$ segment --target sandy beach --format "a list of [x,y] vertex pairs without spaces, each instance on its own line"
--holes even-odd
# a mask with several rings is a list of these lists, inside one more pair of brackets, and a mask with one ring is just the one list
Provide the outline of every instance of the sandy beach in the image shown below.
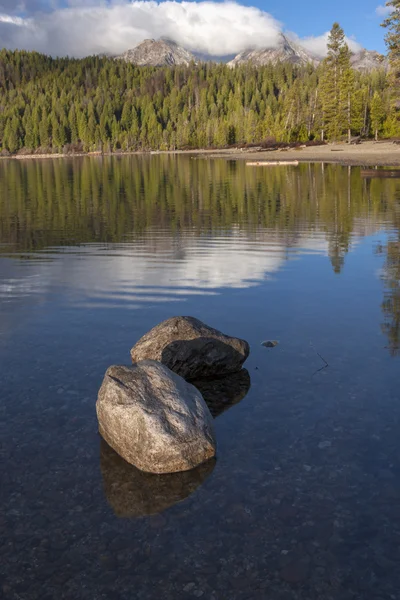
[[344,143],[330,144],[324,146],[306,147],[291,149],[260,151],[253,149],[241,149],[233,148],[217,150],[211,149],[140,152],[92,153],[66,154],[50,154],[16,155],[1,158],[5,160],[59,159],[68,158],[114,156],[135,155],[160,155],[164,154],[173,155],[190,155],[195,158],[221,158],[231,160],[262,161],[277,161],[282,162],[289,161],[334,163],[355,166],[400,166],[400,146],[389,141],[380,142],[368,141],[360,144],[350,146]]
[[290,161],[297,160],[300,162],[313,162],[336,163],[345,165],[364,166],[400,166],[400,146],[391,142],[378,142],[368,141],[358,145],[335,144],[297,149],[255,152],[250,150],[240,150],[232,149],[217,151],[202,151],[193,154],[205,156],[206,154],[208,158],[224,158],[237,160],[256,161]]

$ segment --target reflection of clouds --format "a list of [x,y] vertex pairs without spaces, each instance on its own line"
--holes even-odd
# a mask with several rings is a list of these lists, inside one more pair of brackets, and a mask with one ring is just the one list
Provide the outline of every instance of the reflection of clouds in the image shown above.
[[24,320],[28,317],[32,306],[36,303],[45,301],[53,275],[54,269],[54,264],[43,261],[28,262],[20,262],[13,259],[5,258],[0,258],[0,335],[2,336],[13,332],[18,326],[22,326]]
[[328,245],[323,237],[309,238],[301,236],[287,249],[278,235],[268,233],[265,240],[252,241],[242,235],[235,235],[227,237],[201,238],[180,241],[178,249],[173,239],[160,238],[151,240],[152,252],[148,251],[147,244],[128,244],[124,247],[119,246],[109,249],[109,253],[100,260],[94,251],[87,258],[92,267],[83,270],[80,276],[74,269],[72,284],[77,288],[88,291],[93,295],[106,291],[114,295],[127,289],[136,290],[142,288],[147,294],[151,289],[171,295],[177,295],[216,290],[220,288],[244,288],[256,285],[270,275],[278,272],[288,258],[307,252],[316,252],[326,255],[328,251]]
[[18,278],[14,277],[10,278],[5,278],[4,280],[0,280],[0,300],[11,300],[16,297],[20,297],[29,296],[42,293],[46,290],[46,280],[42,278],[37,274],[25,276]]
[[[62,292],[65,301],[74,304],[140,307],[146,304],[177,301],[194,294],[213,294],[222,288],[246,288],[256,285],[281,269],[286,260],[308,253],[328,254],[328,243],[323,232],[291,234],[289,239],[284,239],[281,233],[265,230],[247,234],[235,229],[228,235],[201,235],[197,237],[191,232],[174,237],[167,233],[148,231],[145,239],[130,241],[125,244],[104,245],[88,244],[84,246],[59,249],[54,248],[38,254],[23,263],[8,259],[8,266],[13,276],[0,281],[0,301],[11,299],[36,296],[43,297],[55,291]],[[16,265],[22,267],[21,277],[16,276]]]

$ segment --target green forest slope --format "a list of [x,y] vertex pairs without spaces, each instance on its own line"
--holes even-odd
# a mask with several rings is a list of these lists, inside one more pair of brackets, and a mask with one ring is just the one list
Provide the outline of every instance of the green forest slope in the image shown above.
[[223,64],[206,63],[187,67],[136,67],[123,61],[102,57],[91,57],[79,60],[66,58],[55,59],[33,52],[1,50],[0,55],[0,149],[4,155],[10,153],[40,151],[44,152],[144,150],[221,147],[234,144],[257,143],[270,137],[283,142],[342,138],[353,135],[368,137],[390,137],[400,135],[399,127],[390,100],[386,72],[380,69],[368,74],[352,71],[339,31],[336,41],[332,31],[330,56],[317,68],[310,66],[300,68],[287,64],[271,65],[255,68],[247,64],[233,69]]

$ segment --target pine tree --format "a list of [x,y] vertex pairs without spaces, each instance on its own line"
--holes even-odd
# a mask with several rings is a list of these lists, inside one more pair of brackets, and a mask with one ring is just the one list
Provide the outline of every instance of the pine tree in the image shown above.
[[352,118],[354,115],[353,109],[354,91],[354,72],[351,67],[350,58],[350,52],[347,43],[344,43],[340,50],[339,61],[339,67],[340,71],[339,78],[339,99],[341,114],[340,113],[339,129],[347,130],[348,143],[351,143],[352,125]]
[[320,91],[322,110],[322,140],[325,136],[325,131],[331,140],[338,140],[346,130],[350,139],[351,134],[351,110],[352,92],[354,85],[354,75],[350,65],[350,53],[345,40],[345,35],[343,30],[338,23],[334,23],[329,35],[328,42],[328,57],[323,61]]
[[377,90],[374,94],[371,104],[371,123],[375,140],[377,141],[381,132],[382,132],[385,114],[382,99]]
[[12,153],[16,152],[20,147],[19,130],[18,119],[15,115],[12,119],[8,120],[4,133],[3,145]]
[[390,0],[386,2],[386,6],[390,11],[389,15],[381,25],[388,30],[385,39],[388,49],[388,53],[390,65],[389,82],[396,103],[399,99],[400,93],[400,0]]

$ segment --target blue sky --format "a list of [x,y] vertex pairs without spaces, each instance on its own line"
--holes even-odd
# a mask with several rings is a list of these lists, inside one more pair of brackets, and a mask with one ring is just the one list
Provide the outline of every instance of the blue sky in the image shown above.
[[[349,37],[368,49],[385,52],[384,31],[380,26],[383,16],[377,14],[377,6],[386,0],[337,0],[331,3],[324,0],[243,0],[239,3],[229,0],[223,2],[216,0],[204,0],[196,2],[167,0],[160,2],[142,2],[138,0],[0,0],[0,44],[10,48],[21,48],[43,52],[53,55],[83,56],[103,52],[117,54],[135,46],[146,38],[168,37],[190,50],[214,56],[233,55],[251,47],[274,47],[279,41],[280,31],[295,33],[308,49],[322,57],[326,51],[326,35],[335,20],[340,23]],[[348,40],[353,50],[359,48]]]
[[285,28],[295,32],[301,37],[317,35],[329,30],[334,21],[338,21],[349,37],[354,35],[359,42],[366,48],[385,52],[384,35],[384,29],[379,26],[382,20],[376,13],[377,5],[383,5],[385,1],[373,0],[336,0],[332,3],[325,0],[278,0],[254,1],[248,0],[240,3],[250,6],[256,6],[270,13],[284,24]]

